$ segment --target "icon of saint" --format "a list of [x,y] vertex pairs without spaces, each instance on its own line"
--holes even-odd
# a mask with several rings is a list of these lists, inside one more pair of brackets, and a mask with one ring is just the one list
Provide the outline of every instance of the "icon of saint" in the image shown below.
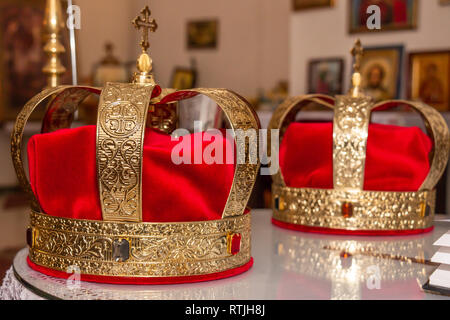
[[443,85],[441,81],[438,77],[438,68],[436,64],[431,63],[425,67],[425,75],[423,79],[420,84],[419,95],[422,101],[429,104],[443,103],[444,98],[444,94]]
[[379,64],[375,64],[371,66],[367,73],[366,80],[366,85],[365,90],[369,96],[370,96],[376,101],[380,101],[387,100],[392,98],[386,88],[383,84],[386,74],[384,68]]

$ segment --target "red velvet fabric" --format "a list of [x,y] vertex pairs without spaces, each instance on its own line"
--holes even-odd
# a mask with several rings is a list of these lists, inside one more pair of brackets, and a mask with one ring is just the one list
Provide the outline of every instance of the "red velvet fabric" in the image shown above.
[[[364,190],[371,191],[417,191],[427,176],[430,168],[429,159],[429,154],[432,149],[432,143],[429,137],[416,127],[401,127],[389,125],[370,124],[368,134],[365,171]],[[333,189],[333,153],[333,123],[291,123],[286,131],[280,146],[280,168],[287,186],[297,188]],[[382,230],[345,230],[314,227],[310,227],[282,222],[272,219],[272,223],[279,227],[292,230],[312,233],[371,236],[387,236],[420,234],[432,231],[433,227],[427,229],[386,231]]]
[[[432,143],[429,137],[416,127],[401,127],[389,125],[371,124],[369,128],[365,168],[364,190],[377,191],[417,191],[429,173],[429,154],[432,148]],[[333,189],[333,170],[332,157],[333,143],[332,139],[333,131],[332,123],[292,123],[287,129],[280,146],[280,168],[287,186],[298,188],[310,188]]]
[[[144,141],[142,182],[143,194],[143,221],[148,222],[167,222],[200,221],[221,219],[222,212],[228,197],[234,175],[234,164],[217,164],[209,165],[203,162],[199,164],[174,164],[171,158],[172,148],[182,140],[172,141],[169,135],[147,129]],[[44,212],[54,216],[79,219],[102,220],[97,181],[96,164],[95,126],[85,126],[80,128],[60,130],[52,133],[34,135],[28,143],[28,153],[30,180],[34,192]],[[246,264],[234,269],[212,274],[188,277],[135,278],[81,275],[81,280],[93,282],[121,284],[174,284],[214,280],[237,275],[248,270],[253,265],[253,259]],[[194,153],[195,139],[201,140],[201,152],[217,139],[222,139],[223,154],[234,150],[234,142],[226,138],[225,134],[221,137],[213,137],[208,133],[197,133],[185,136],[192,149],[185,149],[179,154],[186,156],[194,163]],[[61,278],[67,278],[69,274],[37,265],[28,259],[28,263],[31,268],[45,274]]]
[[[230,190],[234,174],[234,164],[185,164],[175,165],[171,159],[172,148],[180,141],[171,141],[170,135],[147,129],[144,141],[142,185],[143,191],[143,222],[166,222],[199,221],[220,219]],[[96,126],[85,126],[80,128],[59,130],[51,133],[34,135],[29,141],[28,150],[30,181],[34,192],[44,212],[54,216],[79,219],[102,220],[96,172]],[[193,153],[195,137],[205,140],[202,145],[202,150],[216,139],[207,133],[195,133],[185,137],[191,141],[191,161],[194,163]],[[228,150],[234,150],[233,141],[223,136],[223,154]],[[213,140],[207,142],[207,136]]]
[[431,232],[435,227],[431,227],[426,229],[404,230],[348,230],[306,226],[279,221],[275,219],[272,219],[272,224],[278,227],[285,229],[309,233],[311,233],[337,235],[367,236],[397,236],[404,235],[402,236],[416,235]]
[[[239,267],[221,272],[203,275],[193,276],[167,277],[156,277],[152,278],[138,277],[122,277],[100,276],[80,275],[80,280],[90,282],[116,284],[143,285],[160,285],[171,284],[190,283],[216,280],[236,276],[249,270],[253,264],[253,258],[251,258],[249,262]],[[73,274],[55,270],[38,265],[34,263],[27,257],[27,263],[32,269],[47,275],[59,278],[66,279]]]

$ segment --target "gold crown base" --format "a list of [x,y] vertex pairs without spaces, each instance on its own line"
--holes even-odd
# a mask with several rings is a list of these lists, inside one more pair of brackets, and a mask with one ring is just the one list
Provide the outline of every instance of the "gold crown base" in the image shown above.
[[[250,248],[250,213],[244,215],[217,220],[193,222],[165,223],[135,223],[82,220],[56,217],[32,211],[30,216],[29,243],[29,258],[33,264],[58,271],[71,272],[78,268],[81,275],[123,277],[154,278],[208,275],[223,272],[246,265],[251,261]],[[236,234],[240,242],[238,246],[234,245],[234,253],[231,242]]]
[[389,192],[369,191],[326,189],[292,188],[273,183],[272,190],[273,219],[284,223],[308,227],[336,230],[368,232],[385,231],[409,231],[423,229],[429,229],[433,225],[436,191],[400,192]]

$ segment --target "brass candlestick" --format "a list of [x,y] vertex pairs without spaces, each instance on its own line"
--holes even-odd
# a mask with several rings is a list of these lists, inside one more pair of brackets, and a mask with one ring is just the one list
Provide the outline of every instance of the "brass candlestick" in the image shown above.
[[45,44],[43,48],[44,52],[48,55],[48,60],[42,71],[48,76],[47,85],[49,87],[55,87],[59,85],[60,77],[67,69],[62,64],[59,56],[66,51],[60,40],[60,32],[64,27],[64,22],[62,16],[62,10],[60,0],[47,0],[46,3],[45,14],[43,24],[44,30]]

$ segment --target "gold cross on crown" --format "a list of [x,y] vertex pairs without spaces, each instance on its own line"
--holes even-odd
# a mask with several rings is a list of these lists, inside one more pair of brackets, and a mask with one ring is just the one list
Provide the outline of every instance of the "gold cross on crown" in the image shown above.
[[351,53],[353,56],[355,60],[353,67],[354,67],[354,72],[359,72],[360,70],[361,62],[364,52],[360,39],[357,39],[355,43],[353,49],[352,47]]
[[363,95],[360,88],[361,86],[361,76],[360,71],[361,63],[364,51],[361,43],[360,39],[357,39],[351,51],[352,56],[353,55],[354,59],[352,81],[353,86],[351,90],[351,95],[354,97],[358,97]]
[[150,20],[151,12],[148,6],[145,6],[145,8],[141,10],[141,14],[136,17],[132,22],[136,29],[138,30],[142,29],[142,38],[140,44],[143,50],[143,52],[146,52],[150,45],[148,40],[149,32],[154,32],[156,31],[158,26],[156,22],[152,17]]

